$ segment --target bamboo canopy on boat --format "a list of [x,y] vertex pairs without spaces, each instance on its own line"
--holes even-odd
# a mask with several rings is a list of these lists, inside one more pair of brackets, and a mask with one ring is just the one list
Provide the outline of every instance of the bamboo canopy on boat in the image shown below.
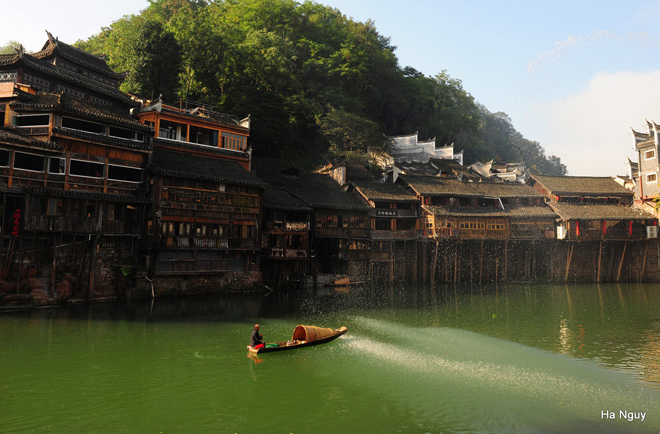
[[328,328],[315,327],[315,326],[298,325],[295,329],[292,338],[293,341],[313,341],[331,336],[335,334],[335,330]]

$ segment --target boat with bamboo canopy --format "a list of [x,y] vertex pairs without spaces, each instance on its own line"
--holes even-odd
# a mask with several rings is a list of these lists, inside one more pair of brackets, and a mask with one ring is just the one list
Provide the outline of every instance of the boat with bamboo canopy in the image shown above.
[[291,340],[282,342],[272,343],[268,343],[262,348],[256,348],[249,345],[247,347],[248,351],[253,354],[258,354],[292,349],[322,344],[330,342],[336,339],[347,332],[347,327],[343,326],[336,329],[325,328],[306,325],[298,325],[294,330]]

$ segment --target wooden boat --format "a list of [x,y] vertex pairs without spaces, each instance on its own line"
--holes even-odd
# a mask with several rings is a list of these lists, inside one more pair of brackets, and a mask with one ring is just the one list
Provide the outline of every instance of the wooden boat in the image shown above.
[[256,354],[286,350],[322,344],[332,341],[339,337],[347,332],[347,327],[343,326],[337,329],[323,328],[314,326],[298,325],[294,330],[291,340],[284,342],[266,344],[266,347],[257,349],[248,345],[247,348],[251,353]]

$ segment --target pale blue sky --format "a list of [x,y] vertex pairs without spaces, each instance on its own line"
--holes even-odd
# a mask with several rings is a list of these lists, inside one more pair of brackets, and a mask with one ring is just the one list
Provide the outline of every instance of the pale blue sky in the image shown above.
[[[401,66],[412,66],[428,76],[447,70],[452,77],[462,80],[465,90],[492,112],[503,111],[511,117],[515,127],[528,139],[539,141],[547,153],[559,156],[568,167],[570,174],[607,176],[626,173],[626,157],[634,158],[630,128],[645,130],[645,119],[660,123],[660,29],[657,23],[660,16],[660,0],[594,1],[464,0],[410,0],[406,2],[390,0],[326,0],[320,2],[337,8],[357,21],[373,20],[380,34],[390,37]],[[38,50],[46,39],[45,29],[69,43],[89,36],[125,14],[137,13],[149,3],[144,0],[123,0],[105,1],[61,0],[56,8],[47,0],[32,0],[29,7],[12,10],[12,21],[0,29],[0,45],[12,39],[21,42],[30,50]],[[43,9],[49,13],[33,13]]]

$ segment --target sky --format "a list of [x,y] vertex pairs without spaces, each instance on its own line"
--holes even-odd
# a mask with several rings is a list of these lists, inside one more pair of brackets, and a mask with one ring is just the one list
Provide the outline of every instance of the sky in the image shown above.
[[[389,38],[401,66],[410,66],[430,77],[445,70],[451,77],[461,80],[464,89],[492,112],[504,112],[509,116],[514,127],[526,138],[540,143],[547,155],[557,155],[567,167],[570,175],[599,176],[627,175],[627,158],[636,160],[631,129],[646,133],[648,121],[660,123],[660,29],[656,22],[660,12],[660,0],[555,0],[548,2],[520,0],[409,0],[405,2],[390,0],[319,0],[318,2],[338,9],[347,16],[361,22],[372,20],[380,34]],[[11,20],[6,20],[0,28],[0,46],[14,40],[21,42],[29,52],[39,50],[47,39],[45,29],[68,44],[89,37],[123,16],[137,13],[149,5],[147,0],[59,0],[55,8],[50,0],[30,0],[30,8],[12,8]]]

